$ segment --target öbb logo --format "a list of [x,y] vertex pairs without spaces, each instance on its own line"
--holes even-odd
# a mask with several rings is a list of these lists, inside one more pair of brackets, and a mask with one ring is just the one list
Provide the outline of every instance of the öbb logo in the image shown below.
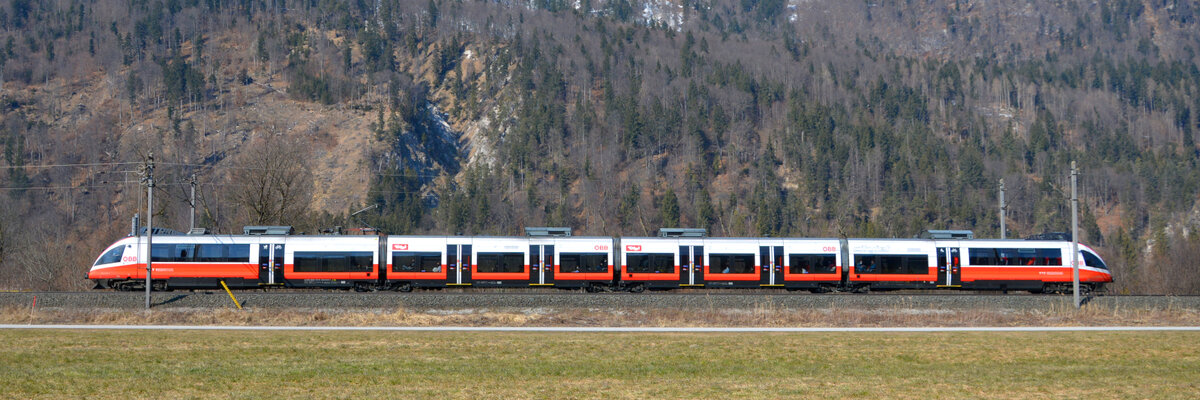
[[642,250],[642,246],[640,245],[627,245],[626,247],[626,251],[638,252]]
[[408,244],[393,244],[392,248],[394,249],[392,250],[408,250]]

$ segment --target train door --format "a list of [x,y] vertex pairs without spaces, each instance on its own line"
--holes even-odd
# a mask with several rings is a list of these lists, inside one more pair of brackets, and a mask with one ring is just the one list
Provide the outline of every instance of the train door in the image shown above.
[[284,275],[283,271],[284,259],[284,244],[260,244],[259,253],[259,285],[282,285]]
[[759,251],[761,278],[760,284],[769,286],[782,285],[784,281],[783,274],[783,256],[784,251],[782,246],[760,246]]
[[961,266],[960,249],[956,247],[939,247],[937,251],[939,280],[942,287],[961,287]]
[[703,246],[680,246],[679,251],[680,281],[680,286],[704,286],[704,281],[703,273],[704,255]]
[[448,244],[446,252],[447,274],[447,285],[462,285],[470,283],[471,255],[471,245]]
[[460,282],[466,283],[470,283],[472,279],[471,276],[472,270],[474,266],[472,262],[473,258],[472,245],[466,244],[460,246],[460,258],[462,267],[459,271]]
[[530,269],[530,283],[533,285],[553,285],[554,253],[554,245],[531,245],[528,253]]

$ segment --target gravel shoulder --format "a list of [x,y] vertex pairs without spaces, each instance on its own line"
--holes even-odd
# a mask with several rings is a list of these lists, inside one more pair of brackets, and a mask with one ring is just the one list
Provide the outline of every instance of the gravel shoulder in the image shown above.
[[[650,309],[702,310],[758,309],[785,310],[841,309],[870,310],[970,310],[981,309],[1027,311],[1071,308],[1072,296],[1036,295],[912,294],[839,294],[817,295],[808,294],[664,293],[605,293],[593,294],[562,292],[509,293],[450,293],[431,291],[411,293],[295,292],[234,292],[244,308],[253,309],[404,310],[415,311],[446,310],[518,310],[541,309],[565,310],[576,309],[609,310]],[[0,293],[0,308],[32,307],[36,299],[37,308],[86,309],[118,309],[139,310],[144,308],[144,293],[98,292],[44,293],[18,292]],[[1088,298],[1084,308],[1144,310],[1200,310],[1200,297],[1152,296],[1100,296]],[[232,309],[235,305],[226,293],[214,291],[156,293],[152,295],[152,309]]]

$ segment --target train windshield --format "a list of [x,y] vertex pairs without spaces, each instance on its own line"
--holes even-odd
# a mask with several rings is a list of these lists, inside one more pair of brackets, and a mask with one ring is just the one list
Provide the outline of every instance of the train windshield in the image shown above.
[[1107,270],[1108,269],[1105,263],[1096,255],[1089,251],[1085,251],[1081,250],[1082,255],[1086,266],[1091,267],[1103,269]]
[[98,265],[114,263],[121,261],[125,245],[115,247],[101,256],[94,265]]

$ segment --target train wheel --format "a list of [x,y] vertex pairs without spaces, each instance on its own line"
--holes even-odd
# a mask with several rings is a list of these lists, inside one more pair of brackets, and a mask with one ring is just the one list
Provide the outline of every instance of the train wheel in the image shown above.
[[635,284],[629,288],[629,292],[634,293],[640,293],[644,292],[646,288],[644,284],[638,283],[639,284]]
[[162,292],[173,291],[173,289],[169,288],[166,281],[152,281],[152,291],[158,291]]
[[1044,285],[1042,292],[1050,294],[1070,294],[1071,290],[1068,286],[1061,284],[1052,283],[1048,283]]
[[413,290],[413,286],[409,283],[403,283],[395,287],[395,290],[399,292],[405,292],[405,293],[414,291]]

